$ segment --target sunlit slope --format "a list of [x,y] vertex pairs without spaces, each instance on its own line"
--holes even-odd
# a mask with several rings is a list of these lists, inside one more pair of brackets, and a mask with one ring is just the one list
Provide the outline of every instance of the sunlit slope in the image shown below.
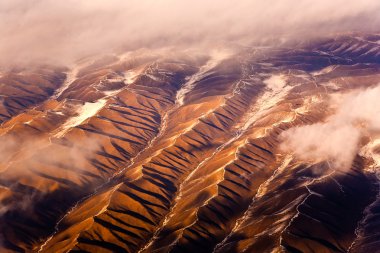
[[[1,250],[5,252],[303,252],[375,252],[378,248],[378,180],[371,168],[373,160],[358,153],[351,168],[342,170],[327,162],[306,163],[281,150],[281,133],[291,128],[323,121],[331,112],[327,105],[329,95],[379,84],[380,45],[376,36],[344,36],[338,38],[278,47],[221,48],[208,52],[156,52],[141,50],[118,56],[88,58],[66,68],[47,69],[29,71],[17,70],[1,75],[3,94],[1,112],[0,198]],[[23,90],[22,95],[17,95],[12,89]]]

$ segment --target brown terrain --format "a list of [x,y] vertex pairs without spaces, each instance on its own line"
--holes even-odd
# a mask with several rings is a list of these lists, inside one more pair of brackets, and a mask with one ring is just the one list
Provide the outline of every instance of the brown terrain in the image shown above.
[[315,163],[301,161],[280,149],[281,133],[290,128],[322,121],[331,113],[327,104],[327,96],[363,87],[370,87],[380,83],[380,35],[358,36],[351,35],[304,43],[267,47],[239,47],[217,48],[209,52],[139,50],[115,56],[89,57],[67,67],[37,66],[30,69],[14,69],[0,73],[0,151],[0,252],[239,252],[366,252],[380,252],[380,194],[378,177],[372,168],[373,160],[358,153],[351,168],[342,170],[327,161]]

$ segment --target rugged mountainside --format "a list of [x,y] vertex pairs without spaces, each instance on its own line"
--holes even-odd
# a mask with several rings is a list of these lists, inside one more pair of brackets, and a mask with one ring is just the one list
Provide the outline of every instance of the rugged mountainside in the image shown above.
[[293,127],[323,121],[331,112],[327,104],[329,95],[364,87],[376,86],[380,81],[380,35],[358,36],[351,35],[293,45],[249,47],[217,48],[209,52],[140,50],[119,55],[85,59],[67,68],[45,66],[0,72],[0,151],[0,252],[266,252],[380,252],[380,201],[379,182],[373,165],[375,161],[358,153],[350,169],[338,169],[328,162],[306,163],[281,150],[279,134]]

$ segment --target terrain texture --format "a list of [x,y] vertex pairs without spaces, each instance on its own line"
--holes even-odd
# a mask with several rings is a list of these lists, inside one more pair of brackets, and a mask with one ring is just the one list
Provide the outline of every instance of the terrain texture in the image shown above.
[[[187,50],[138,50],[122,54],[82,59],[72,66],[63,67],[41,66],[3,71],[0,77],[0,252],[212,252],[216,253],[231,252],[340,252],[361,253],[380,252],[380,196],[375,156],[366,156],[360,149],[350,167],[342,169],[328,161],[310,162],[304,161],[281,149],[281,133],[295,127],[323,122],[334,110],[328,106],[328,97],[357,89],[376,86],[380,81],[380,35],[348,35],[308,42],[267,46],[242,47],[238,45],[216,48],[207,52],[194,52]],[[380,151],[380,147],[370,140],[364,140],[360,147],[372,147],[373,155]]]

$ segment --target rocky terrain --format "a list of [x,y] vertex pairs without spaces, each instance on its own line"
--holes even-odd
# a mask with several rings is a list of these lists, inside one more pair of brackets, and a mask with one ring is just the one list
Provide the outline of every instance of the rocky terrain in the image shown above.
[[[363,140],[352,165],[343,169],[327,160],[315,162],[302,160],[281,148],[281,134],[289,129],[324,121],[335,110],[328,105],[329,97],[361,88],[376,87],[380,81],[380,35],[350,35],[324,39],[251,47],[236,45],[220,46],[208,51],[184,50],[138,50],[121,54],[85,58],[67,67],[39,66],[1,71],[0,79],[0,252],[246,252],[367,252],[380,252],[380,195],[376,156],[380,148],[374,140]],[[364,149],[371,144],[371,156],[365,155]]]

